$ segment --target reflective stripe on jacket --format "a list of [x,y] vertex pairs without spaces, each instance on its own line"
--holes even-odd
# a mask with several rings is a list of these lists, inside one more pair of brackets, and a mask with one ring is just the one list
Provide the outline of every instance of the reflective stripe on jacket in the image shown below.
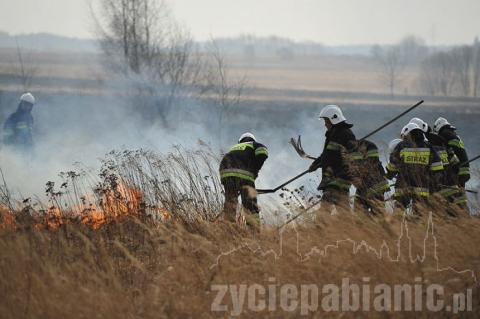
[[268,157],[268,152],[267,147],[262,144],[253,141],[236,144],[232,146],[222,159],[219,170],[221,179],[229,177],[236,177],[254,183],[259,171]]
[[434,183],[436,175],[443,171],[443,164],[438,154],[429,143],[425,142],[420,135],[417,140],[404,140],[398,144],[390,156],[390,161],[387,167],[388,178],[396,177],[395,189],[399,196],[403,196],[406,194],[421,196],[428,196],[430,193],[430,188]]

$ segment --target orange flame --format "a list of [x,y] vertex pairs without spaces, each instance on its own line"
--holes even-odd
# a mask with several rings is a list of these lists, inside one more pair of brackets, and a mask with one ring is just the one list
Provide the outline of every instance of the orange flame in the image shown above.
[[[129,216],[138,216],[145,211],[142,192],[138,188],[130,187],[122,182],[115,191],[111,191],[105,192],[96,204],[88,204],[86,200],[82,200],[82,204],[77,207],[70,208],[68,211],[63,211],[59,207],[55,206],[50,207],[45,213],[42,218],[36,219],[34,227],[38,229],[47,229],[54,230],[70,222],[79,222],[96,230],[108,223],[119,218]],[[15,214],[8,209],[0,207],[0,228],[17,228],[19,221]],[[158,208],[153,211],[158,214],[162,222],[170,221],[172,218],[172,213],[163,208]],[[35,218],[29,215],[31,220]]]

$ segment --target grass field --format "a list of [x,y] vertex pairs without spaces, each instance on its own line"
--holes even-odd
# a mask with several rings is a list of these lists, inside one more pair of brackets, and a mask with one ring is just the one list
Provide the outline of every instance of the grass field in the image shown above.
[[[461,311],[458,316],[465,318],[475,318],[479,316],[478,277],[480,266],[478,260],[479,220],[465,215],[456,218],[448,217],[442,212],[434,213],[431,220],[427,211],[419,216],[403,218],[400,213],[371,218],[359,212],[353,213],[341,209],[333,216],[325,209],[316,209],[309,213],[308,224],[284,227],[281,231],[266,226],[259,235],[218,220],[214,223],[198,220],[193,223],[185,223],[175,219],[161,224],[137,215],[120,217],[94,230],[85,225],[66,223],[53,230],[32,228],[6,229],[0,230],[0,248],[2,252],[0,267],[0,288],[3,293],[0,303],[1,318],[87,318],[213,318],[235,316],[242,318],[261,317],[267,318],[328,317],[357,318],[361,317],[376,318],[450,318],[451,310],[428,311],[425,302],[418,311],[397,312],[393,308],[408,309],[401,301],[390,299],[380,308],[374,308],[374,301],[381,293],[372,291],[368,298],[372,306],[368,309],[341,313],[321,295],[316,308],[313,299],[303,300],[308,307],[299,305],[287,311],[282,306],[280,287],[284,285],[318,285],[321,293],[324,285],[343,285],[347,279],[350,284],[390,286],[408,284],[426,287],[434,284],[443,287],[442,297],[446,306],[452,306],[453,294],[470,291],[473,297],[471,311]],[[239,306],[235,295],[228,294],[217,301],[217,286],[238,284],[273,286],[278,290],[269,290],[266,298],[274,297],[268,309],[252,307],[248,298]],[[219,310],[213,306],[218,302],[224,307]]]

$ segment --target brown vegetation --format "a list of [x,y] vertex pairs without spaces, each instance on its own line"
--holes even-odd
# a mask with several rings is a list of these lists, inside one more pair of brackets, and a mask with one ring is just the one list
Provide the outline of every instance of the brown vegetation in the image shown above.
[[[56,191],[51,183],[51,207],[42,212],[29,202],[23,212],[13,215],[4,208],[2,212],[2,228],[0,232],[0,290],[2,294],[0,309],[3,318],[201,318],[228,317],[229,313],[212,312],[211,307],[215,294],[210,287],[215,284],[268,284],[271,277],[279,284],[341,284],[343,277],[360,284],[366,276],[374,283],[396,284],[411,283],[418,277],[424,282],[444,285],[446,297],[473,287],[473,312],[462,313],[466,317],[477,317],[479,313],[478,284],[480,267],[478,251],[480,219],[458,211],[458,217],[448,217],[441,206],[422,208],[413,216],[405,216],[400,212],[371,217],[362,212],[339,207],[333,216],[327,207],[313,207],[294,223],[280,229],[266,225],[259,234],[215,218],[221,207],[221,189],[215,176],[216,162],[207,153],[179,151],[163,157],[143,151],[114,153],[105,161],[90,204],[86,198],[79,204],[75,196],[84,197],[79,174],[69,173],[67,185]],[[449,313],[352,312],[346,317],[448,317]],[[241,317],[299,317],[299,312],[285,312],[278,308],[272,312],[254,313],[246,309]],[[227,297],[223,302],[227,305],[232,304]],[[328,313],[333,318],[340,313]],[[311,317],[325,315],[310,313]]]

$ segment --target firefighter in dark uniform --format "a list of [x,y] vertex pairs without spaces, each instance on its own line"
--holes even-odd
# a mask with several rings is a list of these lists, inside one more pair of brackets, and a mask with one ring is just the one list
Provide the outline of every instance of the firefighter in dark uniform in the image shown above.
[[3,141],[4,145],[8,145],[17,148],[17,149],[26,151],[31,150],[33,143],[32,131],[33,127],[33,119],[31,112],[35,103],[35,99],[31,93],[26,93],[21,96],[19,105],[16,111],[8,117],[3,126]]
[[338,204],[344,201],[348,203],[349,192],[352,182],[352,176],[350,170],[349,154],[355,149],[356,138],[351,129],[353,125],[346,122],[346,119],[338,106],[334,105],[327,105],[321,111],[319,115],[319,119],[323,119],[327,129],[323,152],[311,165],[309,169],[311,172],[315,171],[319,168],[322,168],[322,179],[318,189],[323,191],[322,201],[328,202],[332,204]]
[[257,193],[255,187],[255,181],[259,172],[268,156],[268,151],[266,146],[257,142],[253,134],[249,133],[245,133],[239,139],[238,144],[231,147],[229,151],[223,158],[220,164],[220,178],[225,190],[225,201],[223,214],[225,219],[232,222],[236,222],[236,210],[238,203],[238,196],[241,197],[242,204],[247,213],[246,219],[248,224],[256,224],[252,226],[259,226],[260,221],[259,216],[260,211],[257,202]]
[[390,160],[387,166],[387,177],[391,179],[396,178],[394,198],[405,208],[409,206],[410,202],[415,203],[421,202],[428,203],[428,198],[430,194],[430,186],[435,175],[443,171],[443,166],[441,160],[430,144],[426,140],[423,132],[417,124],[413,123],[409,123],[402,129],[401,133],[402,141],[398,143],[393,151],[390,155]]
[[446,200],[451,203],[456,203],[461,196],[461,192],[458,186],[457,178],[455,170],[459,163],[459,160],[453,150],[447,146],[447,142],[440,136],[434,133],[430,126],[424,121],[418,118],[412,118],[409,123],[415,123],[421,128],[430,144],[437,153],[441,160],[444,169],[441,173],[437,174],[435,179],[432,179],[432,183],[430,189],[431,193],[437,193]]
[[468,161],[468,156],[463,142],[456,132],[456,128],[449,123],[445,118],[440,117],[435,122],[433,128],[434,133],[438,134],[442,139],[446,141],[447,149],[453,152],[457,156],[459,163],[453,166],[453,170],[457,180],[457,184],[460,188],[460,195],[456,196],[455,203],[461,205],[467,205],[467,200],[464,189],[466,183],[470,178],[470,173]]
[[385,170],[380,160],[378,147],[373,142],[366,140],[357,141],[355,152],[350,154],[353,164],[354,171],[352,173],[355,187],[357,187],[355,201],[364,211],[373,214],[381,213],[376,208],[375,202],[379,203],[384,201],[384,193],[390,190],[390,186],[386,176]]

